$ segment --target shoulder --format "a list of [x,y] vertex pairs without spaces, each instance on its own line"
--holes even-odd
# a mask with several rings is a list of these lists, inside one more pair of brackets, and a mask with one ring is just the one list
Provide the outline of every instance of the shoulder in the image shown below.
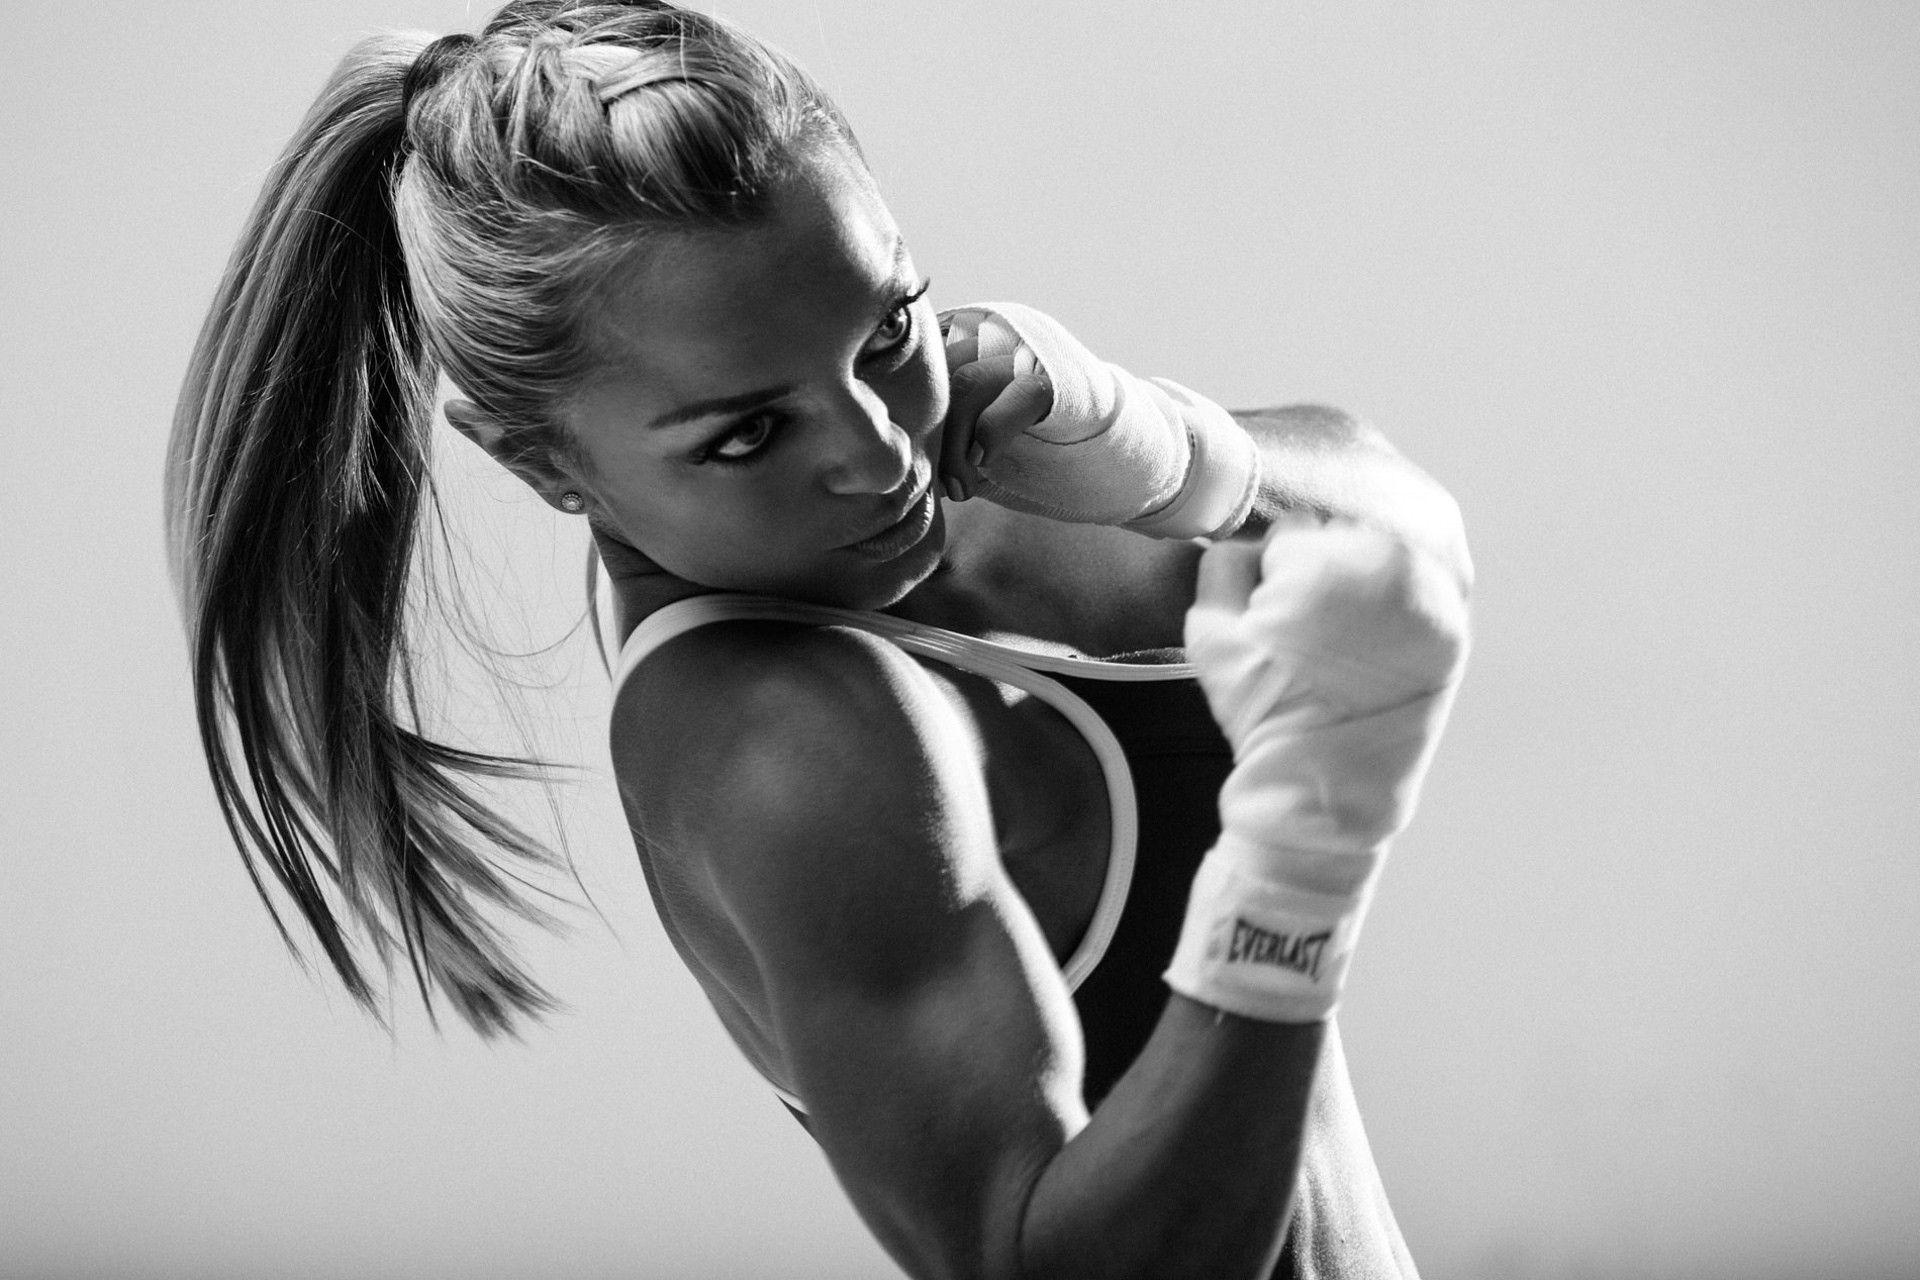
[[757,621],[713,624],[667,643],[624,685],[615,707],[611,742],[616,773],[651,857],[674,864],[682,881],[698,884],[762,957],[795,974],[855,957],[843,942],[857,928],[865,944],[859,954],[873,971],[906,976],[900,957],[914,946],[915,922],[950,908],[955,890],[996,877],[995,846],[978,741],[959,710],[912,658],[885,640],[857,629]]
[[855,1203],[897,1256],[956,1259],[942,1274],[968,1272],[990,1230],[1009,1240],[1032,1174],[1084,1117],[1079,1101],[1080,1053],[1072,1002],[1041,931],[1000,864],[975,727],[916,662],[887,642],[855,629],[744,622],[703,628],[661,648],[618,700],[615,759],[628,800],[650,860],[668,859],[730,951],[740,957],[781,1078],[807,1102],[808,1124]]
[[819,754],[815,749],[830,741],[843,748],[833,756],[900,745],[899,739],[922,737],[955,711],[912,657],[881,637],[852,626],[825,626],[775,620],[738,620],[710,624],[678,636],[653,653],[623,685],[616,698],[611,727],[616,762],[656,774],[677,772],[695,761]]

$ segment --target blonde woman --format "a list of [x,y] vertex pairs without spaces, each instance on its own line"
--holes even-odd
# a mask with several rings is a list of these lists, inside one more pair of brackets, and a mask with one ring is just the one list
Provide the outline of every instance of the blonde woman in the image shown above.
[[618,782],[661,921],[741,1050],[808,1127],[880,1243],[915,1277],[1412,1275],[1360,1124],[1331,1016],[1386,843],[1405,823],[1465,657],[1468,562],[1453,503],[1366,426],[1326,409],[1229,414],[1194,391],[1103,364],[1042,312],[1001,302],[939,313],[839,111],[793,63],[721,21],[665,4],[512,3],[477,36],[366,41],[336,71],[270,180],[221,286],[182,396],[169,468],[169,518],[205,747],[219,798],[263,895],[277,885],[356,997],[372,996],[365,955],[406,957],[420,985],[488,1033],[544,1009],[546,997],[483,921],[482,906],[520,906],[511,864],[542,852],[478,800],[468,780],[518,767],[428,740],[413,719],[401,610],[421,508],[435,377],[453,382],[448,421],[559,510],[587,521],[607,570],[616,683],[610,732]]

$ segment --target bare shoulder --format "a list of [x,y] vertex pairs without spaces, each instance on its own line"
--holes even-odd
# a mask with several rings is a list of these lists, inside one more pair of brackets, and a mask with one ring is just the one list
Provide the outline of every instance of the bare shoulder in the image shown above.
[[779,785],[783,774],[853,767],[861,770],[950,730],[954,709],[915,662],[893,644],[860,629],[769,620],[716,622],[662,645],[624,685],[616,701],[610,727],[615,761],[625,780],[671,785],[698,776]]
[[913,658],[860,630],[734,622],[701,629],[662,647],[622,692],[615,714],[614,755],[623,786],[645,790],[628,807],[643,812],[649,845],[679,866],[728,943],[750,964],[769,1065],[806,1103],[809,1127],[863,1216],[898,1258],[976,1260],[985,1241],[1016,1241],[1020,1208],[1033,1174],[1085,1118],[1078,1097],[1080,1054],[1072,1003],[1042,933],[999,860],[976,727]]
[[[873,971],[900,974],[899,956],[887,956],[889,937],[911,935],[915,920],[948,909],[956,886],[998,875],[991,816],[976,734],[959,710],[915,661],[886,641],[857,629],[755,621],[709,625],[661,647],[621,690],[611,728],[614,768],[654,857],[668,860],[706,891],[744,937],[781,974],[808,974],[826,962],[865,956]],[[843,931],[854,918],[864,922],[865,949],[845,948]]]
[[615,703],[611,729],[617,760],[669,778],[693,762],[719,757],[760,756],[813,742],[837,728],[859,727],[858,741],[841,740],[842,753],[860,744],[875,750],[896,744],[891,737],[921,731],[924,720],[952,710],[918,664],[892,643],[856,627],[828,626],[768,619],[719,622],[690,631],[660,647],[625,683]]

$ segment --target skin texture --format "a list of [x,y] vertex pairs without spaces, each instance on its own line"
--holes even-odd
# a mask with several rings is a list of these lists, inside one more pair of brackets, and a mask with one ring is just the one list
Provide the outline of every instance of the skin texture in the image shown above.
[[[751,227],[677,234],[635,256],[605,291],[596,332],[604,361],[563,413],[576,457],[553,456],[521,474],[555,506],[567,491],[579,493],[618,560],[655,577],[654,589],[760,591],[854,608],[883,608],[934,571],[945,536],[937,505],[927,500],[948,397],[944,361],[931,302],[903,305],[921,284],[887,209],[862,168],[837,147],[821,151],[787,183],[771,217]],[[935,509],[927,534],[890,556],[864,554],[852,546],[896,523],[918,498]],[[662,417],[715,398],[737,398],[773,389],[784,392],[746,407],[661,426]],[[455,425],[473,431],[472,419],[450,405]]]
[[[1104,785],[1082,742],[1049,708],[978,678],[920,662],[858,630],[738,622],[706,627],[663,646],[622,689],[611,723],[615,767],[650,887],[669,935],[746,1056],[807,1101],[809,1126],[875,1236],[913,1276],[1267,1276],[1279,1256],[1298,1185],[1311,1236],[1289,1261],[1302,1274],[1412,1274],[1370,1160],[1329,1026],[1241,1020],[1174,995],[1135,1063],[1092,1115],[1080,1099],[1080,1030],[1057,964],[1079,939],[1105,868]],[[600,334],[607,361],[570,406],[576,457],[510,464],[551,502],[580,492],[616,588],[623,632],[669,600],[715,590],[756,591],[902,615],[1054,650],[1098,654],[1177,645],[1199,552],[1114,529],[1063,525],[977,503],[944,503],[863,551],[936,481],[950,394],[931,302],[900,303],[918,284],[884,205],[856,160],[828,150],[802,166],[762,225],[676,237],[611,284]],[[1276,411],[1243,418],[1268,454],[1261,520],[1288,510],[1375,521],[1465,561],[1450,500],[1367,429],[1327,411]],[[782,394],[755,410],[654,426],[687,404],[773,388]],[[455,404],[448,417],[485,448],[498,442]]]

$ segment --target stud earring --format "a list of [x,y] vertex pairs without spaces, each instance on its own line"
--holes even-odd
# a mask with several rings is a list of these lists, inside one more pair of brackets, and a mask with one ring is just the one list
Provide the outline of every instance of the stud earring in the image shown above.
[[585,510],[585,500],[578,492],[566,491],[560,496],[559,503],[562,510],[570,514],[578,514]]

